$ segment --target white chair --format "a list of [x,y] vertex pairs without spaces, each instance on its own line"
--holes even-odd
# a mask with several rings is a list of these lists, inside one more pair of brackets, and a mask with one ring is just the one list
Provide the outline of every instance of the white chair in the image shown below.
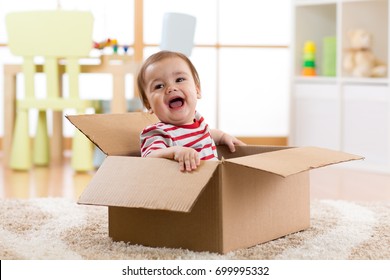
[[163,19],[162,35],[161,39],[160,50],[166,50],[180,52],[184,54],[189,57],[191,55],[194,43],[194,39],[196,23],[196,18],[191,15],[179,13],[165,13]]

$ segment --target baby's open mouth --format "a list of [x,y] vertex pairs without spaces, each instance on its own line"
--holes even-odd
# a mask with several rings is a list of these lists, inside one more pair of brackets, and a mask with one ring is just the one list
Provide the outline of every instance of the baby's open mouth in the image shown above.
[[173,108],[178,108],[184,105],[184,99],[180,97],[176,97],[178,98],[175,98],[169,101],[169,107],[175,109]]

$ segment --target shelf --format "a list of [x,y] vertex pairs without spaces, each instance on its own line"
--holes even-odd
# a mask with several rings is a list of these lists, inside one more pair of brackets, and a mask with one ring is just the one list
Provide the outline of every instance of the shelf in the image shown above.
[[387,2],[387,0],[340,0],[341,3],[351,3],[366,2]]
[[387,0],[298,0],[294,3],[296,7],[305,6],[325,5],[329,4],[344,3],[349,3],[368,2],[387,2]]
[[329,37],[337,37],[337,8],[335,3],[328,3],[323,5],[298,6],[295,10],[295,33],[294,40],[295,54],[295,61],[294,68],[295,76],[302,72],[302,63],[304,46],[306,41],[313,41],[316,46],[315,59],[317,74],[321,74],[323,60],[322,55],[322,46],[324,38]]
[[[390,173],[390,39],[390,13],[389,0],[299,0],[294,2],[293,9],[293,19],[292,62],[293,68],[291,80],[291,128],[289,138],[291,146],[319,146],[364,156],[366,160],[351,164],[351,168]],[[370,48],[376,59],[387,65],[388,73],[384,77],[376,78],[354,76],[352,71],[347,71],[343,66],[347,50],[351,50],[350,37],[350,32],[358,29],[368,30],[372,37],[372,44]],[[310,69],[314,64],[316,76],[302,76],[304,66]],[[313,62],[313,53],[307,52],[313,49],[304,47],[307,41],[312,41],[316,45]],[[324,39],[332,36],[332,40]]]
[[345,78],[333,77],[315,76],[313,77],[297,76],[294,78],[294,82],[301,83],[333,83],[348,84],[377,85],[389,85],[389,80],[386,78],[366,78],[344,77]]
[[[352,30],[361,29],[367,30],[372,35],[372,43],[371,50],[375,57],[386,64],[388,64],[388,50],[389,52],[388,35],[389,30],[388,27],[388,1],[383,1],[374,0],[370,1],[344,1],[341,9],[340,30],[341,34],[339,35],[341,47],[340,53],[341,57],[341,64],[345,54],[344,50],[350,49],[349,34]],[[348,76],[349,73],[346,73],[345,69],[341,69],[341,76]]]
[[374,84],[381,85],[389,85],[389,80],[386,78],[359,78],[352,77],[348,78],[342,78],[341,81],[344,84],[357,84],[376,85]]
[[372,45],[371,49],[376,58],[386,64],[390,66],[389,59],[389,18],[388,13],[389,9],[387,0],[349,0],[327,1],[322,0],[312,1],[296,1],[294,22],[295,26],[294,43],[293,47],[295,60],[293,65],[295,75],[299,75],[302,69],[303,50],[305,42],[309,41],[313,41],[316,46],[315,60],[317,75],[321,75],[324,67],[324,38],[331,37],[336,38],[336,44],[337,62],[336,73],[338,77],[345,77],[350,74],[343,69],[343,60],[346,50],[350,48],[349,35],[350,31],[358,29],[366,29],[372,36]]
[[336,83],[338,82],[338,78],[334,77],[328,77],[316,76],[310,77],[300,76],[296,76],[294,80],[299,83]]
[[299,0],[301,1],[296,1],[296,6],[308,6],[321,5],[330,4],[334,4],[338,2],[337,0],[314,0],[316,1],[310,0]]

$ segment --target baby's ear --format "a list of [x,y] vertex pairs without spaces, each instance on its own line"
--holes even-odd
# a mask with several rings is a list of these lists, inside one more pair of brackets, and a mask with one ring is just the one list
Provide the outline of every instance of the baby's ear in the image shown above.
[[148,111],[148,113],[153,114],[154,112],[152,108],[149,108]]
[[202,96],[201,91],[199,87],[196,88],[197,94],[197,98],[200,99],[201,99]]

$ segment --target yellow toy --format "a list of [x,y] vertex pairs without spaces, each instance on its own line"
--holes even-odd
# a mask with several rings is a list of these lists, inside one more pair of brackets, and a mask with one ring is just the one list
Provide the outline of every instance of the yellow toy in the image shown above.
[[349,42],[350,48],[345,52],[343,62],[343,67],[347,74],[356,77],[385,77],[387,74],[387,67],[384,63],[377,59],[375,55],[371,52],[372,42],[372,35],[367,31],[362,29],[359,29],[349,32]]
[[304,46],[303,63],[302,75],[305,76],[316,76],[316,71],[315,66],[316,68],[315,61],[315,57],[316,47],[315,43],[311,41],[307,41]]

